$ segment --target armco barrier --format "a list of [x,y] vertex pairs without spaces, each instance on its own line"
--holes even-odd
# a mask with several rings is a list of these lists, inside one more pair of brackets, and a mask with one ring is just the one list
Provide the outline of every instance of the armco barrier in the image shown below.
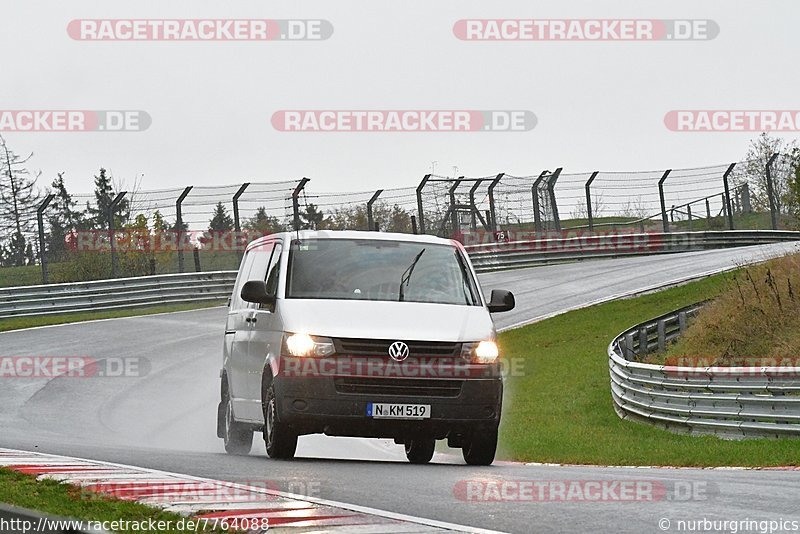
[[545,234],[540,238],[499,243],[474,244],[466,247],[477,272],[483,272],[526,267],[543,264],[593,258],[605,258],[682,252],[795,241],[800,241],[800,232],[788,231],[714,231],[658,233],[654,232],[607,234],[565,231],[557,234]]
[[0,319],[22,316],[40,316],[75,312],[133,308],[160,305],[193,302],[209,302],[225,300],[230,296],[236,275],[236,271],[207,272],[163,275],[73,283],[4,288],[0,289]]
[[722,437],[759,437],[800,436],[800,367],[702,367],[647,364],[635,361],[645,354],[664,347],[683,332],[689,319],[696,314],[702,305],[694,305],[632,327],[613,340],[608,349],[612,397],[617,414],[622,418],[649,424],[676,432],[718,435]]
[[[526,267],[554,262],[572,261],[581,259],[655,254],[794,241],[800,241],[800,232],[778,231],[741,231],[668,233],[582,234],[574,235],[567,231],[555,237],[547,233],[540,239],[513,242],[470,245],[467,249],[478,273]],[[12,317],[46,315],[95,310],[123,309],[165,304],[224,300],[230,296],[236,275],[235,271],[207,272],[163,275],[62,284],[20,287],[0,288],[0,320]]]

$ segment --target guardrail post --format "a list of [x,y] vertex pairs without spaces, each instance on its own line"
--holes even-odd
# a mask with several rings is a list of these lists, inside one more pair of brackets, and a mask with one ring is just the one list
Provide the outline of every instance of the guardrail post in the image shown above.
[[373,205],[374,203],[382,193],[385,190],[380,189],[375,192],[367,203],[367,226],[369,231],[373,230],[377,231],[377,226],[374,221],[373,216]]
[[412,228],[412,233],[416,235],[418,232],[417,224],[417,220],[415,214],[410,216]]
[[549,170],[544,170],[534,182],[531,189],[532,193],[532,202],[534,221],[534,229],[536,233],[540,233],[543,231],[542,226],[539,199],[539,185],[544,178],[549,174]]
[[239,207],[238,203],[239,199],[249,185],[251,184],[247,182],[242,184],[234,195],[232,199],[234,219],[235,239],[235,245],[237,253],[240,259],[243,255],[241,239],[241,230],[239,212]]
[[665,351],[666,347],[666,324],[664,320],[660,319],[657,323],[658,348],[658,351],[661,352]]
[[115,229],[114,212],[116,207],[120,203],[127,192],[123,191],[118,193],[111,203],[108,210],[108,223],[110,243],[111,263],[111,270],[112,278],[117,278],[117,263],[115,245],[116,238],[115,233]]
[[48,194],[41,204],[37,208],[38,237],[39,241],[39,251],[42,274],[42,284],[48,284],[47,256],[46,251],[44,230],[43,213],[51,202],[55,197],[55,194]]
[[766,164],[766,177],[767,193],[769,202],[771,225],[772,230],[778,230],[777,213],[777,209],[774,194],[771,172],[771,168],[773,163],[778,156],[778,153],[773,153]]
[[728,225],[730,230],[734,230],[734,224],[733,213],[731,205],[731,201],[729,183],[729,176],[735,168],[736,163],[731,163],[728,168],[723,175],[724,193],[724,201],[726,209],[728,221]]
[[595,171],[588,180],[585,185],[586,204],[587,208],[588,227],[589,231],[593,231],[593,220],[592,201],[590,187],[592,183],[595,179],[599,173],[599,171]]
[[176,219],[177,239],[178,261],[178,269],[179,273],[183,273],[185,270],[184,261],[183,238],[182,202],[193,188],[193,186],[187,186],[176,201]]
[[419,233],[424,235],[426,231],[422,196],[422,192],[429,179],[431,178],[431,174],[426,174],[423,178],[418,186],[417,185],[416,192],[417,204],[419,220]]
[[496,209],[495,206],[494,191],[495,187],[499,184],[501,180],[505,173],[499,173],[490,185],[488,189],[489,205],[489,214],[487,214],[487,217],[491,231],[496,232],[498,228],[497,223]]
[[647,330],[644,326],[639,329],[639,340],[638,355],[645,355],[649,353]]
[[551,203],[551,207],[555,230],[560,232],[561,230],[560,220],[559,216],[557,203],[554,190],[557,181],[563,169],[559,167],[547,180],[547,186]]
[[669,233],[670,231],[666,208],[665,198],[664,194],[663,185],[666,180],[671,173],[671,169],[665,171],[658,183],[658,187],[662,216],[662,221],[663,229],[664,233]]
[[310,180],[309,178],[303,177],[298,184],[294,190],[291,197],[292,198],[293,216],[293,230],[299,231],[301,226],[300,222],[299,203],[299,195],[303,190],[305,186]]

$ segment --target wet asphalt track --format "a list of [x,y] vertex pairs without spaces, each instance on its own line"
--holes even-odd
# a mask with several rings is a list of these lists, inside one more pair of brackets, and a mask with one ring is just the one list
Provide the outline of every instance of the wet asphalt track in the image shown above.
[[[509,532],[660,532],[659,519],[670,519],[670,532],[677,532],[678,519],[779,519],[800,521],[797,504],[800,474],[791,471],[685,470],[539,466],[501,463],[481,468],[464,466],[459,456],[437,454],[432,465],[416,466],[405,463],[402,448],[388,441],[309,436],[301,438],[296,461],[288,462],[266,460],[261,439],[256,439],[251,457],[227,456],[215,434],[215,411],[218,395],[220,349],[225,309],[214,308],[197,311],[122,319],[0,333],[0,355],[79,355],[97,359],[127,357],[146,358],[150,365],[146,376],[118,378],[5,379],[0,390],[0,446],[105,460],[227,480],[244,481],[272,481],[283,490],[427,518]],[[715,251],[574,263],[482,275],[483,289],[502,288],[513,290],[518,300],[515,312],[496,316],[499,329],[635,290],[645,290],[667,282],[760,259],[799,246],[786,244]],[[560,480],[653,481],[657,487],[693,488],[703,499],[686,501],[570,503],[466,502],[455,489],[459,481]]]

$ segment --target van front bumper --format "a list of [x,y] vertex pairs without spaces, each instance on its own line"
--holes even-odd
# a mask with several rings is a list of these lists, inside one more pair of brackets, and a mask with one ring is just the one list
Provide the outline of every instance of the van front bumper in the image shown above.
[[[497,376],[488,378],[448,379],[364,378],[356,377],[282,377],[274,382],[281,420],[291,426],[299,434],[321,433],[336,436],[396,438],[420,435],[442,439],[452,436],[494,429],[499,425],[503,390],[502,378]],[[430,419],[377,419],[367,416],[368,403],[413,404],[430,405]]]

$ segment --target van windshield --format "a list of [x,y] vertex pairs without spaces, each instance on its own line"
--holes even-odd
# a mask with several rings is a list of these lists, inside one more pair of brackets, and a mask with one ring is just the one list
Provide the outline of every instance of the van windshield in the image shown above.
[[415,302],[463,305],[479,305],[477,286],[458,249],[450,245],[367,239],[309,239],[293,241],[290,250],[286,297],[302,299],[330,299]]

